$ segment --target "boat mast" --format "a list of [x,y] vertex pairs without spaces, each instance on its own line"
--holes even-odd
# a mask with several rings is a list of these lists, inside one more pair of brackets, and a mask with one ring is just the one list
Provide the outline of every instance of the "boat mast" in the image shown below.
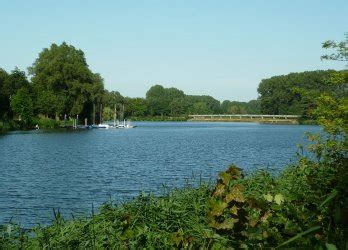
[[114,106],[114,127],[116,127],[116,115],[117,117],[116,110],[116,103]]
[[100,104],[100,124],[102,124],[102,104]]
[[123,102],[122,107],[123,114],[122,112],[123,116],[122,119],[123,117],[123,124],[125,127],[125,114],[124,116],[125,112],[125,106]]
[[93,103],[93,126],[95,123],[95,103]]

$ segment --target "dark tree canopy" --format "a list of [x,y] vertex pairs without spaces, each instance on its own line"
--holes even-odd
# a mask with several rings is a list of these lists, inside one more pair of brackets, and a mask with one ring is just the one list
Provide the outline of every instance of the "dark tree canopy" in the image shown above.
[[266,114],[293,114],[307,116],[311,116],[311,112],[314,107],[314,101],[315,97],[319,96],[322,91],[337,91],[331,86],[326,83],[326,79],[331,76],[334,71],[330,70],[324,71],[320,70],[318,71],[310,71],[299,73],[291,73],[287,75],[276,76],[262,80],[258,88],[259,97],[261,108],[261,113]]
[[115,106],[113,105],[124,104],[125,100],[125,98],[117,91],[111,91],[105,90],[103,97],[103,104],[106,106],[110,107],[114,107]]
[[101,102],[103,91],[104,91],[103,80],[98,74],[94,74],[89,68],[83,52],[64,42],[60,45],[53,44],[48,48],[44,49],[31,67],[29,68],[29,72],[32,77],[33,90],[37,100],[35,104],[36,111],[50,117],[57,117],[65,114],[72,115],[82,114],[84,116],[91,117],[91,108],[94,102]]
[[185,98],[187,99],[188,107],[188,114],[216,114],[221,113],[220,106],[220,101],[217,100],[210,96],[202,95],[203,96],[193,95],[189,95]]
[[160,85],[155,85],[150,88],[146,94],[146,99],[150,115],[167,116],[174,116],[192,114],[214,114],[220,112],[220,102],[212,97],[210,96],[204,96],[186,95],[183,91],[176,88],[165,88]]
[[158,115],[162,116],[173,115],[173,113],[171,109],[171,103],[176,99],[180,99],[185,97],[185,96],[184,92],[178,89],[174,88],[164,88],[164,87],[160,85],[156,85],[154,86],[153,86],[148,90],[146,94],[146,98],[149,110],[150,115]]
[[144,117],[148,115],[148,107],[146,99],[142,98],[126,98],[125,101],[125,116],[128,117]]
[[0,118],[5,119],[9,119],[13,117],[13,111],[10,106],[11,99],[16,92],[20,89],[25,88],[29,93],[30,91],[30,85],[28,80],[27,79],[25,72],[21,71],[17,68],[15,68],[9,75],[5,70],[1,69],[0,70]]
[[18,115],[19,119],[24,122],[25,125],[30,124],[31,121],[33,117],[33,106],[31,94],[28,88],[24,87],[21,87],[11,98],[11,107],[14,113]]
[[224,100],[221,105],[221,109],[222,113],[229,114],[260,114],[260,104],[259,100],[252,100],[248,102],[243,102]]
[[4,119],[4,117],[9,111],[9,97],[7,94],[7,89],[5,88],[6,84],[6,81],[8,81],[8,73],[4,70],[0,68],[0,119]]

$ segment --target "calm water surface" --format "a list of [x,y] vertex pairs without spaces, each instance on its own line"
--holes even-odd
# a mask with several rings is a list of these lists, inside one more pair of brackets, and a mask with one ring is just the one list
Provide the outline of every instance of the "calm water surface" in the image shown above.
[[136,124],[138,128],[123,130],[108,130],[64,131],[47,132],[41,131],[11,133],[0,136],[0,224],[7,222],[11,219],[26,227],[41,223],[49,223],[53,216],[53,208],[58,208],[68,218],[74,215],[89,214],[93,203],[95,207],[110,199],[117,201],[129,200],[143,190],[158,193],[164,184],[171,186],[182,186],[187,178],[200,175],[205,179],[215,179],[218,172],[225,169],[229,164],[234,163],[247,171],[266,167],[278,169],[295,159],[296,144],[303,142],[303,136],[306,131],[316,132],[320,129],[315,126],[275,125],[264,125],[249,123],[144,122]]

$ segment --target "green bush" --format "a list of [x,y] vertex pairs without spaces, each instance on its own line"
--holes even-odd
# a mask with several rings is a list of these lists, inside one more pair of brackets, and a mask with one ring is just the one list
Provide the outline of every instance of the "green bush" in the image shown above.
[[33,119],[32,123],[32,127],[36,127],[34,126],[38,125],[40,129],[55,129],[60,127],[62,122],[54,119],[44,118],[35,118],[37,119]]

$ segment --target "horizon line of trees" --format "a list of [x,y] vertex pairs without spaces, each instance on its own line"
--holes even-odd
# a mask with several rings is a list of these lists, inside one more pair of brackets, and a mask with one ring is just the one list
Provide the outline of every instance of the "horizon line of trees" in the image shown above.
[[136,98],[124,97],[117,91],[109,91],[105,89],[103,79],[98,73],[94,73],[90,70],[85,58],[84,52],[64,42],[59,45],[53,44],[48,48],[43,49],[36,60],[28,69],[28,75],[17,67],[9,73],[0,68],[0,120],[7,121],[16,119],[21,120],[24,125],[30,125],[34,117],[41,117],[62,120],[67,117],[79,115],[80,120],[88,119],[89,123],[93,121],[101,122],[101,113],[104,120],[111,120],[116,109],[119,117],[175,116],[185,116],[189,114],[203,114],[259,112],[257,101],[252,101],[250,107],[248,102],[234,102],[226,101],[222,103],[210,96],[204,95],[186,95],[183,91],[176,88],[165,88],[160,85],[154,85],[146,92],[146,98]]
[[296,73],[292,73],[285,75],[274,76],[267,79],[263,79],[260,83],[258,88],[260,109],[261,113],[266,114],[282,114],[286,115],[289,114],[300,115],[305,119],[313,119],[313,112],[317,105],[316,100],[321,94],[326,93],[332,94],[333,96],[338,97],[347,96],[347,84],[339,85],[331,84],[328,82],[332,81],[332,77],[347,72],[347,70],[336,71],[334,70],[319,70],[315,71],[308,71]]
[[42,50],[32,66],[28,68],[28,77],[24,72],[17,68],[9,73],[0,68],[0,120],[6,121],[15,119],[19,119],[26,125],[30,125],[34,117],[44,117],[58,120],[62,120],[66,117],[79,115],[81,120],[88,119],[89,123],[102,121],[100,115],[102,113],[103,120],[113,120],[115,110],[119,118],[130,117],[146,117],[159,116],[164,117],[168,116],[177,117],[193,114],[299,114],[306,118],[311,118],[311,113],[315,106],[315,98],[323,92],[329,92],[338,95],[346,94],[345,89],[340,89],[336,86],[327,84],[328,78],[337,71],[329,70],[308,71],[272,77],[261,81],[258,88],[259,98],[248,102],[242,102],[225,100],[221,102],[208,95],[187,95],[183,91],[173,87],[167,88],[160,85],[154,85],[147,92],[145,98],[136,98],[124,97],[117,91],[109,91],[105,89],[103,79],[98,73],[94,73],[90,70],[82,51],[64,42],[60,45],[54,44]]

